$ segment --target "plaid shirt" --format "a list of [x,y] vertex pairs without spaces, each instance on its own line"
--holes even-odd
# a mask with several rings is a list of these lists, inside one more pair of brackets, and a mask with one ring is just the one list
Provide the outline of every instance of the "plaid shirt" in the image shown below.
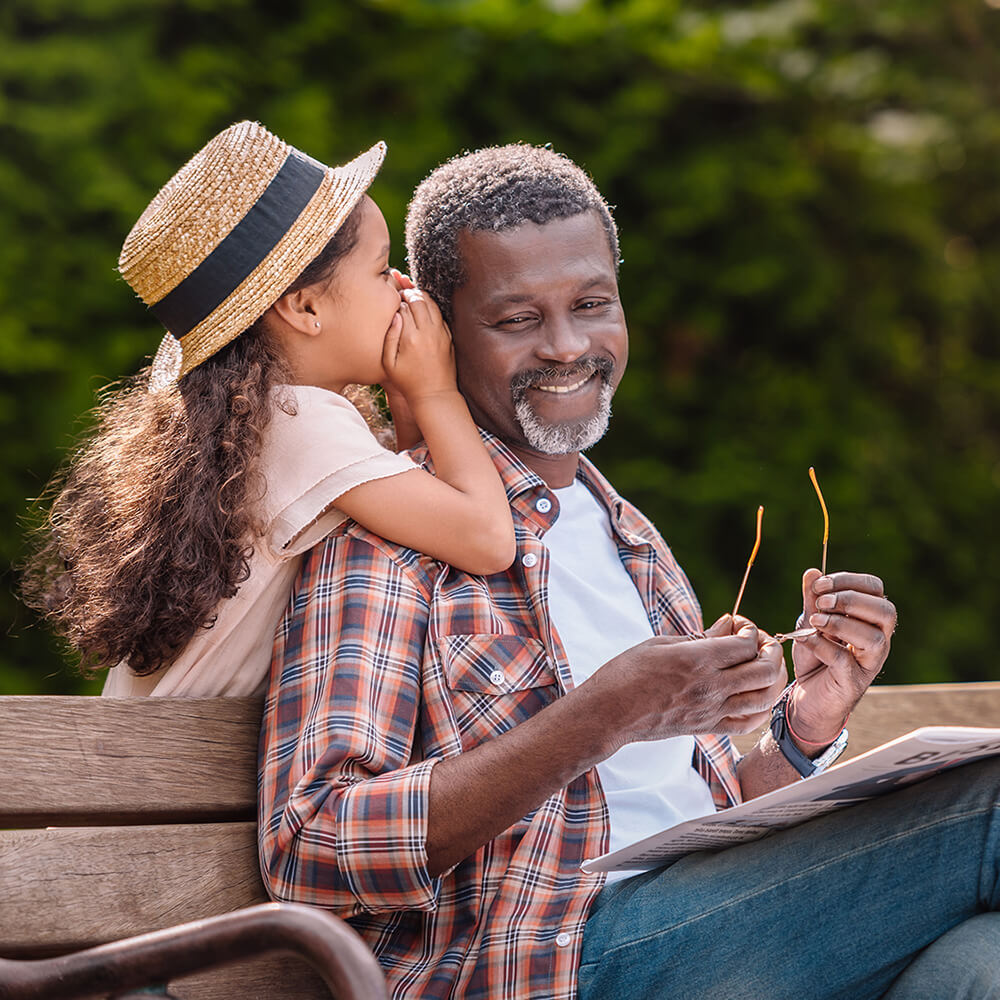
[[[351,523],[311,551],[298,578],[289,612],[277,634],[261,738],[260,853],[264,881],[272,897],[324,906],[349,920],[379,958],[393,997],[525,1000],[529,998],[574,998],[584,924],[605,876],[580,873],[580,863],[607,850],[610,820],[596,771],[592,768],[447,873],[434,879],[427,870],[425,848],[430,774],[435,762],[494,738],[541,710],[573,685],[563,648],[549,618],[546,587],[548,558],[542,537],[557,516],[558,502],[546,485],[493,437],[483,435],[506,486],[515,524],[518,554],[510,570],[488,577],[471,576],[382,539]],[[589,461],[581,459],[578,476],[608,510],[622,561],[634,580],[656,634],[686,633],[701,628],[700,609],[684,575],[652,524],[617,495]],[[709,784],[718,808],[740,801],[734,753],[727,738],[698,737],[693,764]],[[536,506],[543,496],[552,503],[546,514]]]

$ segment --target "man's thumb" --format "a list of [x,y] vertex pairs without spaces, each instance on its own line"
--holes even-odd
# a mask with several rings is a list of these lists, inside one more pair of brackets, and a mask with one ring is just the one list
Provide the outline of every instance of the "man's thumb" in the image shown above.
[[734,621],[732,615],[727,613],[722,616],[713,623],[705,632],[706,637],[719,637],[734,635]]

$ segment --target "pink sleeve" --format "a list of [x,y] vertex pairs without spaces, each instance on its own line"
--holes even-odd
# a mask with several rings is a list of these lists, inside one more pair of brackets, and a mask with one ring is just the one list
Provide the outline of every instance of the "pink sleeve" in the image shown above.
[[312,386],[281,387],[294,401],[295,414],[288,414],[279,406],[269,426],[262,455],[262,467],[267,481],[265,497],[262,502],[266,541],[275,556],[293,556],[308,549],[344,521],[346,516],[333,505],[338,497],[358,485],[418,468],[409,458],[381,447],[355,406],[339,394]]

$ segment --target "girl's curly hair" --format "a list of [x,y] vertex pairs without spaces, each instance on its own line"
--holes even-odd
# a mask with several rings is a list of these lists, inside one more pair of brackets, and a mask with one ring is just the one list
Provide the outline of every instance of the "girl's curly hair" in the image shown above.
[[[173,661],[200,629],[212,628],[220,601],[232,597],[247,578],[255,541],[264,529],[257,510],[267,486],[259,463],[263,440],[276,405],[294,413],[292,402],[272,390],[289,380],[287,368],[262,318],[166,391],[148,392],[149,367],[108,393],[95,410],[95,426],[47,489],[35,549],[26,564],[21,588],[25,598],[80,655],[80,668],[87,673],[125,661],[136,674],[150,674]],[[336,264],[356,243],[358,217],[352,214],[323,251],[287,291],[332,279]],[[384,442],[392,434],[368,387],[349,387],[348,395]]]

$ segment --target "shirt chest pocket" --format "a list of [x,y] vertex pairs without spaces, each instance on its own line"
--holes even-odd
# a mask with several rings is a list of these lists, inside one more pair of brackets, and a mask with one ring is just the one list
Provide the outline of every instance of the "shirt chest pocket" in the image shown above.
[[531,637],[517,635],[476,634],[443,636],[436,641],[451,699],[454,717],[460,734],[463,749],[468,749],[505,732],[529,718],[558,697],[558,687],[553,665],[541,641]]

